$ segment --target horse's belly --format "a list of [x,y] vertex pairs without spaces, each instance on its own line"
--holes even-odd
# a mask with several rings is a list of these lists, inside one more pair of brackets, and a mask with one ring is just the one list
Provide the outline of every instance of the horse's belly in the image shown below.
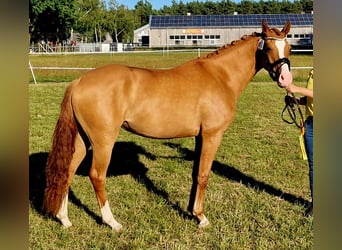
[[196,122],[190,122],[189,119],[180,120],[174,119],[171,117],[163,121],[159,120],[155,120],[149,119],[145,117],[145,119],[129,120],[124,121],[122,127],[127,130],[136,134],[147,137],[164,139],[169,138],[174,138],[189,137],[198,135],[200,129],[200,125],[197,125]]

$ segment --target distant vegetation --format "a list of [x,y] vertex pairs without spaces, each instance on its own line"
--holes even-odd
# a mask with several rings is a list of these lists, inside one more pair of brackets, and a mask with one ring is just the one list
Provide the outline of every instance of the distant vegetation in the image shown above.
[[171,6],[164,5],[160,10],[153,9],[152,4],[147,0],[139,0],[133,9],[128,9],[127,6],[118,4],[117,0],[110,0],[107,5],[105,0],[29,0],[29,23],[30,43],[36,43],[43,40],[55,43],[71,43],[69,39],[72,33],[80,34],[78,38],[88,42],[97,42],[105,40],[106,34],[112,35],[114,42],[120,42],[129,43],[133,41],[133,31],[138,28],[148,23],[150,15],[185,15],[189,13],[196,15],[231,14],[235,12],[239,14],[261,14],[292,13],[311,13],[313,9],[313,0],[298,0],[290,1],[286,0],[278,1],[274,0],[264,1],[259,1],[243,0],[238,3],[228,0],[223,0],[215,2],[211,1],[200,2],[195,0],[191,2],[185,3],[181,0],[179,1],[173,0]]

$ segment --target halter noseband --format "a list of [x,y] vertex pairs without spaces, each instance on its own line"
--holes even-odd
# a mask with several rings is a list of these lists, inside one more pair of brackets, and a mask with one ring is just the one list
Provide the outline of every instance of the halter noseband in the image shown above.
[[[290,63],[289,59],[285,57],[281,58],[274,62],[275,63],[270,64],[267,57],[266,58],[267,64],[265,68],[269,73],[270,77],[275,81],[277,81],[279,77],[280,73],[279,70],[282,66],[282,65],[287,64],[290,71]],[[287,38],[264,37],[266,38],[261,38],[258,42],[258,50],[265,52],[264,48],[265,40],[272,40],[283,41]],[[274,69],[277,65],[281,65],[280,66],[277,71],[274,71]]]

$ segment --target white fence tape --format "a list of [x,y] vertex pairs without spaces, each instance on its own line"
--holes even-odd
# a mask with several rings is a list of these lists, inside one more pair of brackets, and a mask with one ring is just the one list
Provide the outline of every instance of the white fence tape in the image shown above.
[[33,69],[49,70],[91,70],[96,68],[84,68],[68,67],[30,67]]
[[[34,69],[47,70],[92,70],[97,68],[83,68],[67,67],[30,67],[30,69]],[[291,69],[311,69],[314,67],[310,66],[297,66],[299,67],[294,66],[296,67],[291,67]],[[164,67],[163,69],[165,69]]]
[[[38,70],[92,70],[96,68],[88,67],[66,67],[46,66],[35,66],[33,67],[29,60],[29,68],[33,77],[34,82],[36,85],[36,79],[33,70],[37,69]],[[195,49],[185,50],[174,50],[162,49],[164,50],[145,51],[123,52],[126,53],[149,53],[154,52],[158,53],[167,54],[173,52],[195,52],[197,51],[199,57],[201,54],[201,52],[206,51],[211,51],[213,50],[205,49],[201,49],[193,50]],[[296,69],[300,70],[305,69],[311,69],[314,67],[312,66],[294,66],[296,67],[291,67],[291,69]],[[292,52],[304,52],[311,53],[314,51],[312,50],[302,50],[298,49],[296,50],[292,50]],[[59,54],[61,53],[51,52],[47,52],[43,53],[33,53],[36,54]],[[113,52],[109,54],[114,54],[119,52]],[[74,52],[72,52],[68,54],[74,54]],[[81,52],[82,54],[86,54],[87,53]],[[94,51],[93,53],[90,54],[94,54]]]

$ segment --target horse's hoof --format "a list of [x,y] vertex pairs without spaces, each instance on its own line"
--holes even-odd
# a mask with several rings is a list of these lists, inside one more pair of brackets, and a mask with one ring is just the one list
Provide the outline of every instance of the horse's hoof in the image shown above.
[[208,226],[210,224],[208,218],[207,220],[206,216],[203,216],[203,217],[199,224],[198,225],[199,228],[203,228]]
[[63,228],[68,228],[72,226],[72,224],[68,218],[69,217],[65,217],[61,218],[60,216],[56,216],[56,217],[61,223]]
[[63,224],[62,227],[64,229],[70,228],[72,226],[71,222],[70,224]]
[[117,225],[111,229],[117,233],[121,233],[123,230],[123,226],[120,224]]
[[123,230],[123,226],[114,219],[110,219],[112,220],[105,222],[107,221],[102,221],[106,224],[110,226],[112,230],[118,233],[121,233]]

